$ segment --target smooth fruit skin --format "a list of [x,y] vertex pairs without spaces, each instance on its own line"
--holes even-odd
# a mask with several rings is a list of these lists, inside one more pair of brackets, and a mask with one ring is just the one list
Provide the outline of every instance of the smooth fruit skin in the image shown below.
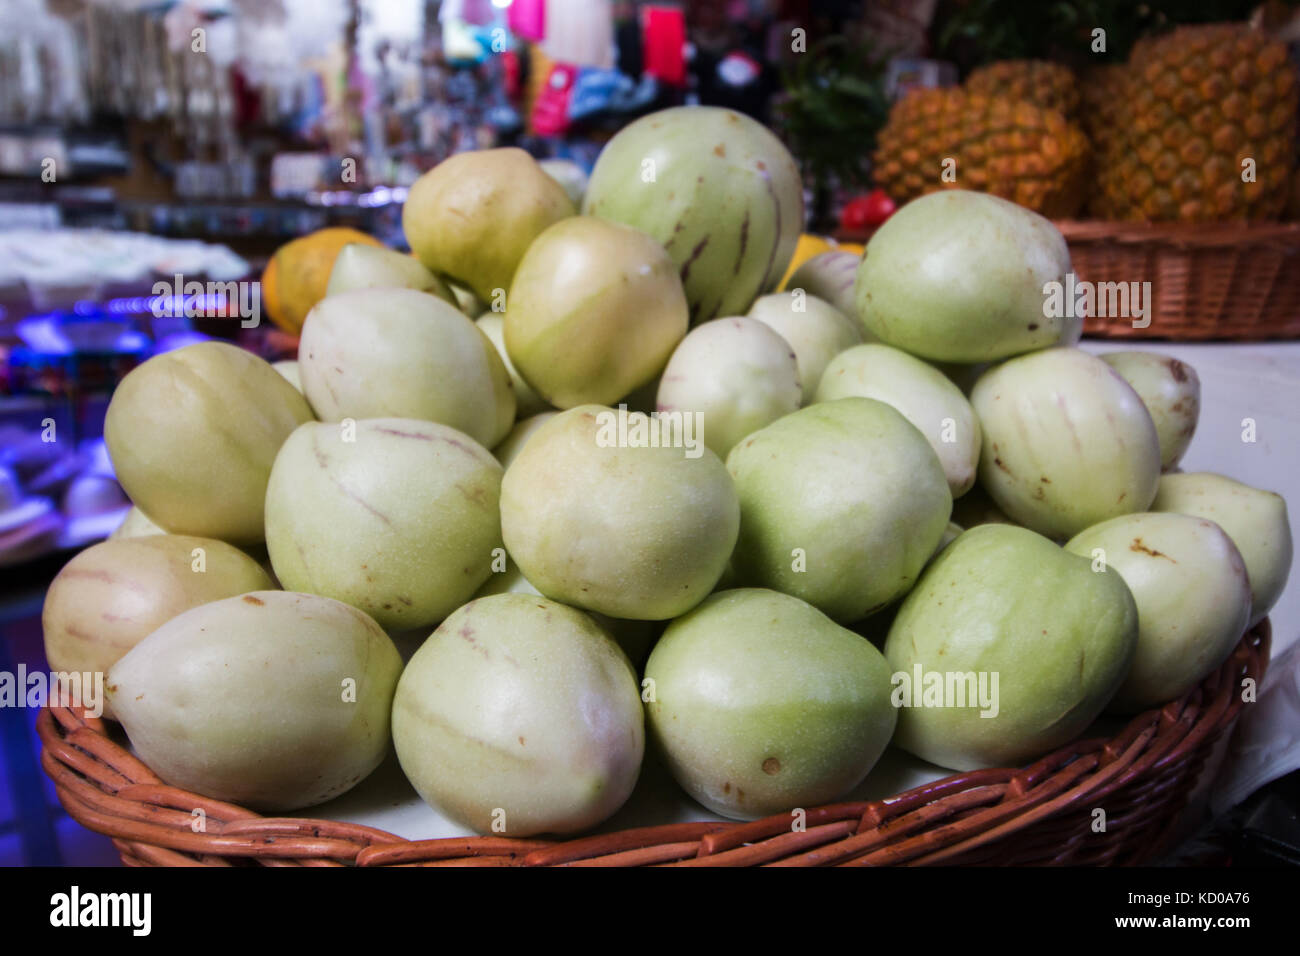
[[531,242],[550,225],[576,212],[564,188],[538,166],[537,162],[522,149],[510,147],[464,152],[449,157],[421,176],[410,188],[402,216],[404,233],[416,257],[431,271],[461,283],[486,303],[508,288],[516,268]]
[[315,418],[303,395],[263,360],[231,344],[205,341],[155,356],[127,374],[115,391],[105,419],[104,436],[118,479],[132,501],[167,531],[221,539],[237,545],[257,543],[263,539],[263,505],[272,462],[282,443],[298,425]]
[[859,314],[854,292],[857,273],[862,256],[842,249],[834,249],[814,256],[799,266],[790,276],[783,286],[786,291],[803,290],[806,294],[822,299],[858,324],[863,340],[869,342],[877,339],[866,330]]
[[[611,617],[595,611],[586,611],[592,620],[614,639],[636,668],[643,663],[651,647],[664,628],[663,622],[633,620]],[[495,569],[484,584],[474,593],[474,599],[505,593],[514,593],[544,596],[528,581],[514,561],[508,560],[505,570],[499,571]]]
[[296,360],[283,360],[272,363],[272,367],[287,381],[297,390],[302,394],[302,386],[298,363]]
[[725,315],[743,315],[758,295],[774,290],[794,254],[803,221],[803,196],[799,170],[785,146],[761,124],[735,111],[716,107],[690,106],[657,111],[626,126],[608,142],[595,163],[581,211],[639,229],[663,245],[680,273],[694,324]]
[[575,208],[580,206],[587,186],[588,176],[582,166],[572,160],[562,159],[539,160],[538,167],[562,186]]
[[510,285],[504,327],[505,348],[521,375],[547,402],[561,409],[583,404],[612,404],[658,375],[687,331],[689,319],[686,297],[672,261],[659,243],[635,229],[592,217],[575,216],[550,226],[529,246]]
[[727,317],[700,324],[683,339],[671,356],[660,380],[656,401],[656,412],[699,415],[705,444],[722,459],[736,444],[751,433],[798,409],[803,399],[797,358],[789,342],[763,322],[743,317]]
[[120,525],[110,534],[109,539],[132,538],[153,535],[162,535],[168,533],[134,505],[128,512]]
[[652,651],[646,666],[647,717],[652,737],[664,753],[671,772],[688,794],[712,811],[731,818],[751,819],[839,800],[867,775],[887,746],[898,718],[891,704],[889,671],[883,656],[870,643],[796,598],[765,589],[739,589],[716,593],[691,612],[671,623]]
[[1066,241],[1050,221],[1014,203],[989,195],[961,190],[943,190],[908,202],[872,235],[857,274],[854,292],[859,314],[867,329],[879,340],[927,360],[968,363],[994,360],[1078,340],[1082,318],[1047,316],[1045,283],[1064,282],[1071,265]]
[[552,406],[523,379],[510,358],[505,345],[505,315],[499,312],[487,311],[476,318],[475,323],[491,341],[508,372],[516,401],[516,416],[518,421],[552,410]]
[[1160,448],[1155,426],[1139,396],[1117,372],[1100,359],[1072,347],[1037,352],[1006,361],[982,375],[970,396],[984,434],[978,481],[1010,519],[1048,537],[1064,539],[1112,517],[1149,510],[1160,475]]
[[414,258],[391,249],[353,243],[344,246],[335,258],[326,291],[326,296],[361,289],[392,288],[407,288],[429,293],[459,308],[456,298],[444,281],[430,271]]
[[[612,431],[618,412],[594,404],[564,411],[538,429],[511,464],[502,482],[501,517],[505,546],[530,582],[552,599],[620,618],[659,621],[681,615],[707,596],[723,572],[736,541],[740,510],[735,490],[723,464],[708,448],[698,447],[690,458],[685,448],[619,445]],[[630,429],[637,413],[627,413]]]
[[1160,446],[1162,470],[1168,471],[1176,466],[1186,451],[1194,435],[1200,412],[1200,383],[1198,375],[1191,366],[1174,358],[1152,352],[1125,351],[1104,354],[1100,357],[1121,375],[1139,395],[1155,423]]
[[847,398],[809,406],[755,433],[736,446],[726,460],[741,503],[741,530],[732,561],[739,582],[777,590],[803,599],[839,623],[852,623],[883,607],[910,589],[943,535],[953,504],[941,463],[919,431],[890,405],[867,398]]
[[802,391],[802,405],[812,402],[825,368],[835,356],[863,341],[859,325],[827,302],[814,296],[795,291],[761,296],[751,308],[748,317],[762,322],[786,340],[795,354]]
[[1132,596],[1116,569],[1094,572],[1090,563],[1029,530],[1005,525],[983,525],[963,532],[939,554],[901,605],[883,649],[892,673],[913,678],[917,664],[928,673],[986,675],[988,689],[997,674],[996,716],[982,717],[979,706],[903,706],[894,744],[927,761],[956,771],[1023,764],[1077,737],[1105,709],[1129,671],[1137,645],[1138,613]]
[[407,289],[375,289],[342,293],[327,297],[313,310],[304,327],[299,352],[300,373],[307,398],[321,421],[389,417],[417,418],[440,423],[463,432],[485,447],[492,447],[508,433],[515,419],[516,403],[508,371],[489,338],[463,313],[432,295]]
[[938,369],[895,348],[875,343],[856,346],[840,353],[827,364],[814,399],[820,403],[855,396],[883,401],[900,411],[924,436],[936,453],[944,469],[953,499],[959,498],[974,486],[981,448],[982,433],[973,409],[958,387]]
[[158,533],[145,536],[113,538],[99,543],[77,554],[56,576],[47,591],[41,619],[47,660],[52,670],[106,673],[125,653],[168,620],[195,606],[252,591],[273,589],[272,580],[254,560],[236,548],[216,539]]
[[388,749],[390,707],[402,665],[397,649],[380,627],[360,610],[323,597],[280,591],[259,591],[203,605],[179,615],[150,634],[110,670],[107,696],[137,755],[168,784],[272,814],[313,806],[347,791],[378,766]]
[[504,469],[508,468],[527,442],[540,427],[560,413],[554,410],[549,410],[518,420],[508,435],[491,450]]
[[1249,580],[1240,552],[1220,527],[1209,520],[1171,513],[1142,513],[1115,518],[1079,533],[1064,546],[1067,551],[1114,568],[1124,580],[1134,598],[1140,619],[1137,649],[1131,670],[1108,709],[1128,714],[1167,703],[1187,693],[1228,657],[1246,629],[1251,607]]
[[609,817],[627,800],[637,780],[644,749],[644,723],[636,674],[620,648],[590,617],[562,604],[527,594],[505,593],[473,601],[452,614],[415,653],[402,674],[393,703],[393,739],[402,770],[423,799],[448,817],[479,832],[519,837],[542,833],[572,833],[588,829]]
[[1253,487],[1218,474],[1198,472],[1163,475],[1161,479],[1151,511],[1179,513],[1207,519],[1216,523],[1227,533],[1240,552],[1246,567],[1252,594],[1251,627],[1260,622],[1276,603],[1286,584],[1293,559],[1293,545],[1286,502],[1280,495]]
[[407,629],[434,625],[467,600],[489,575],[494,549],[501,548],[499,500],[502,469],[489,452],[455,429],[419,420],[389,418],[357,421],[351,433],[338,424],[307,424],[292,434],[276,460],[267,494],[266,524],[267,544],[274,571],[286,589],[325,595],[363,609],[386,629]]

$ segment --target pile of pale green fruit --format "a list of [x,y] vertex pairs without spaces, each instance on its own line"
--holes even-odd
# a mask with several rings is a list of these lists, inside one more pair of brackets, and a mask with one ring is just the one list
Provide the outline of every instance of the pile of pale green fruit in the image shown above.
[[[1066,243],[1049,221],[1001,199],[955,190],[912,201],[875,233],[862,259],[837,250],[805,262],[778,293],[804,217],[800,179],[790,155],[766,129],[726,109],[686,108],[650,115],[617,134],[600,156],[580,205],[528,155],[515,148],[458,154],[427,173],[411,189],[403,220],[413,256],[357,244],[338,255],[327,295],[306,318],[297,364],[276,368],[230,345],[206,342],[154,357],[125,378],[108,411],[105,440],[136,512],[114,538],[75,557],[50,588],[43,623],[52,668],[108,672],[108,707],[140,757],[170,784],[270,812],[305,808],[348,790],[380,764],[391,742],[414,789],[447,817],[483,833],[576,833],[607,819],[632,793],[649,739],[683,789],[714,812],[743,819],[836,801],[860,784],[890,743],[948,769],[1021,764],[1077,737],[1104,712],[1126,714],[1179,698],[1215,669],[1278,598],[1292,559],[1286,509],[1279,496],[1216,475],[1172,473],[1198,421],[1199,380],[1186,364],[1140,351],[1097,358],[1075,348],[1080,320],[1049,314],[1046,289],[1071,271]],[[405,666],[390,634],[422,639]]]

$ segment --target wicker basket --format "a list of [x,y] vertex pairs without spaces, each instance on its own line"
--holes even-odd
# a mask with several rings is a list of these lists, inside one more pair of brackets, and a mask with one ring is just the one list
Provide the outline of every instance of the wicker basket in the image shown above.
[[[1134,328],[1132,316],[1087,317],[1083,326],[1086,336],[1200,341],[1217,340],[1256,341],[1300,338],[1300,223],[1234,224],[1150,224],[1097,221],[1060,221],[1056,224],[1068,242],[1073,271],[1079,279],[1095,283],[1151,282],[1149,325]],[[836,234],[839,241],[861,243],[868,241],[873,231]]]
[[1194,224],[1139,224],[1089,221],[1056,223],[1068,241],[1074,273],[1081,279],[1096,283],[1151,282],[1150,325],[1135,329],[1131,316],[1085,318],[1084,334],[1121,338],[1155,338],[1177,340],[1228,340],[1251,341],[1300,338],[1300,223],[1198,225]]
[[[1262,678],[1268,660],[1270,632],[1267,620],[1246,634],[1230,658],[1186,697],[1133,718],[1114,738],[1077,741],[1022,769],[991,769],[953,775],[881,801],[837,804],[807,811],[804,829],[794,829],[790,813],[748,823],[699,822],[633,829],[561,842],[484,837],[410,841],[371,827],[313,819],[272,818],[165,785],[143,764],[106,735],[102,723],[67,708],[46,708],[38,718],[43,763],[67,812],[86,828],[111,836],[126,865],[327,865],[524,866],[568,865],[791,866],[920,864],[1135,864],[1155,857],[1176,836],[1180,817],[1216,742],[1234,725],[1242,704],[1241,681]],[[1106,811],[1105,832],[1093,832],[1093,810]]]

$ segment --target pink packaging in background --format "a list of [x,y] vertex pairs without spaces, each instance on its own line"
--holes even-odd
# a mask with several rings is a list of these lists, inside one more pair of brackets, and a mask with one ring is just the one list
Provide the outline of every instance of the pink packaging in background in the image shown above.
[[540,41],[546,37],[546,0],[513,0],[508,10],[508,25],[512,33],[524,39],[534,42]]

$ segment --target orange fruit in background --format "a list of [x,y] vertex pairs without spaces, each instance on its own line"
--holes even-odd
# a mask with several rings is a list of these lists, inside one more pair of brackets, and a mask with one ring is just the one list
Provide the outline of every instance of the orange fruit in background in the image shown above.
[[261,288],[267,314],[278,327],[293,335],[298,335],[307,314],[315,304],[324,297],[335,259],[341,249],[349,243],[363,243],[383,248],[383,243],[371,236],[349,227],[326,227],[293,240],[280,247],[271,258],[261,278]]

